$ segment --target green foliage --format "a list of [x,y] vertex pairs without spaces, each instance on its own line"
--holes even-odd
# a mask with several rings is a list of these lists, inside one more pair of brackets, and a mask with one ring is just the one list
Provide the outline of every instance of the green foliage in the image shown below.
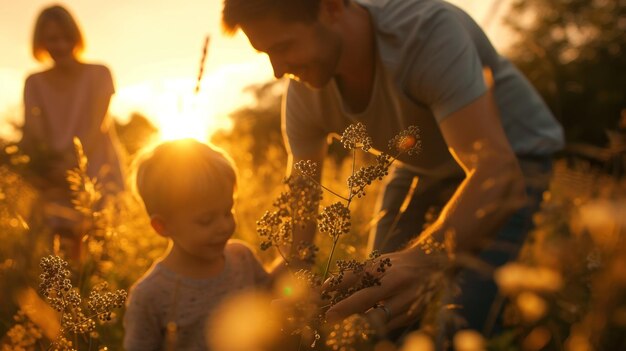
[[626,4],[623,0],[515,0],[506,22],[518,35],[517,41],[512,44],[509,55],[539,91],[565,128],[568,142],[589,142],[602,145],[606,142],[605,129],[615,129],[622,110],[626,107]]

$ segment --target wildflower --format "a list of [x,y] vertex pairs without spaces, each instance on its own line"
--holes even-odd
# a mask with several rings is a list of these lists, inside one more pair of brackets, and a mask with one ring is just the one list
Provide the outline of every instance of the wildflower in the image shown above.
[[72,313],[65,313],[62,315],[61,324],[64,332],[77,333],[83,334],[84,333],[88,333],[94,330],[96,326],[94,321],[90,318],[85,315],[80,307],[73,309]]
[[66,338],[62,336],[61,336],[54,342],[52,344],[49,349],[52,351],[78,351],[74,347],[73,343]]
[[[122,307],[127,296],[126,290],[119,290],[112,292],[107,291],[109,285],[105,282],[96,285],[90,294],[87,303],[88,310],[94,314],[87,316],[81,307],[82,299],[78,290],[72,287],[69,270],[67,269],[68,263],[57,256],[49,256],[41,258],[40,265],[42,269],[40,289],[41,293],[55,310],[61,313],[61,325],[62,333],[90,334],[95,331],[96,325],[93,317],[97,317],[102,322],[111,321],[112,309]],[[73,345],[62,337],[52,344],[51,348],[55,350],[74,350]]]
[[[60,312],[69,304],[75,305],[76,303],[80,303],[80,301],[76,302],[76,296],[72,291],[72,285],[69,278],[70,274],[69,270],[67,269],[68,263],[64,261],[58,256],[48,256],[42,258],[40,262],[40,266],[43,272],[40,276],[41,282],[39,288],[40,292],[52,306],[55,309]],[[68,294],[68,299],[63,298]]]
[[297,247],[297,253],[299,261],[305,262],[312,265],[315,261],[319,248],[312,243],[304,242],[300,242]]
[[115,308],[122,308],[127,297],[126,291],[122,290],[118,290],[114,292],[106,291],[108,284],[104,282],[94,287],[90,294],[87,305],[90,311],[94,312],[98,317],[101,322],[111,321],[112,309]]
[[[390,258],[380,259],[380,255],[376,250],[370,254],[369,259],[361,262],[354,259],[348,260],[338,260],[336,263],[337,271],[330,276],[328,283],[329,289],[322,292],[322,299],[328,300],[331,306],[346,298],[360,290],[375,286],[381,285],[380,279],[388,267],[391,267],[392,263]],[[346,273],[350,273],[359,276],[357,283],[344,290],[337,289],[342,282]],[[369,272],[375,269],[378,274],[374,275]],[[365,268],[369,268],[369,271]]]
[[423,241],[419,243],[419,246],[424,253],[427,254],[442,252],[446,250],[446,248],[445,244],[434,240],[432,237],[428,237]]
[[392,160],[390,156],[383,153],[376,157],[376,164],[364,167],[361,168],[348,178],[348,186],[351,192],[351,197],[357,197],[359,198],[365,195],[365,187],[369,185],[376,180],[381,180],[388,174],[388,170],[391,164]]
[[344,148],[352,150],[358,147],[367,152],[371,148],[372,144],[372,139],[368,134],[366,128],[361,122],[349,125],[345,130],[341,137],[341,141],[344,147]]
[[294,168],[298,171],[303,175],[305,176],[312,177],[316,176],[318,171],[318,167],[316,163],[310,160],[301,160],[294,165]]
[[389,149],[397,151],[401,153],[406,153],[409,155],[417,155],[421,150],[422,145],[421,140],[419,127],[415,126],[410,126],[401,132],[393,138],[389,143]]
[[340,202],[337,202],[324,208],[322,212],[319,216],[319,230],[323,233],[327,233],[335,239],[344,234],[347,234],[350,230],[350,212],[348,208]]
[[318,287],[322,285],[322,282],[319,276],[309,270],[300,269],[302,270],[298,270],[295,274],[296,279],[300,281],[304,282],[310,287],[315,288],[313,287]]
[[25,350],[34,349],[38,341],[42,339],[43,335],[43,331],[27,317],[26,313],[22,310],[19,310],[13,318],[16,323],[7,331],[0,350],[4,351],[13,350]]
[[266,211],[262,218],[256,222],[258,235],[262,238],[261,247],[262,250],[266,250],[274,245],[278,246],[283,243],[280,236],[275,235],[277,234],[279,226],[283,223],[277,211],[269,212],[271,211]]

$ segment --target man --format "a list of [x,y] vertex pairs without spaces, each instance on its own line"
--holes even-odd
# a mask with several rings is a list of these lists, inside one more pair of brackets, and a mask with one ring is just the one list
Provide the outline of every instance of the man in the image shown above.
[[[381,205],[386,214],[377,229],[373,245],[387,253],[393,264],[382,278],[381,286],[360,291],[331,308],[326,315],[329,319],[346,317],[352,313],[365,311],[375,304],[382,305],[389,330],[415,321],[415,291],[423,282],[425,273],[441,256],[425,254],[416,243],[402,249],[413,237],[430,238],[443,242],[446,236],[453,237],[456,254],[475,253],[490,266],[499,266],[514,258],[529,228],[530,217],[540,200],[551,165],[549,156],[564,145],[562,130],[536,92],[508,60],[498,55],[476,23],[460,9],[439,0],[224,0],[223,25],[229,33],[242,28],[253,47],[269,56],[277,79],[286,74],[291,78],[285,99],[283,126],[292,164],[302,160],[312,160],[321,165],[326,151],[326,138],[329,133],[341,133],[350,123],[363,122],[372,137],[374,148],[385,151],[389,139],[410,125],[420,127],[423,152],[416,157],[405,157],[386,185]],[[483,330],[497,289],[492,279],[463,268],[458,275],[462,293],[451,302],[461,306],[459,311],[471,328]],[[408,210],[395,221],[400,206],[412,181],[417,175],[419,182]],[[436,221],[422,232],[424,212],[432,206],[445,205]],[[308,228],[301,238],[312,238],[313,230]]]

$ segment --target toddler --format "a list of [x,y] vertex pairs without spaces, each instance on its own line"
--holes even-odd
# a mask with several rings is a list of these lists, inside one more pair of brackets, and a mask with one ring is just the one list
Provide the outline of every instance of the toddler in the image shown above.
[[269,276],[248,246],[242,242],[230,239],[235,229],[233,208],[236,185],[236,173],[232,163],[227,156],[205,144],[192,140],[180,140],[163,143],[150,152],[139,158],[136,168],[136,187],[151,221],[151,225],[158,234],[168,238],[170,243],[167,253],[132,287],[124,320],[125,331],[124,346],[127,351],[172,349],[179,350],[206,350],[205,331],[206,321],[222,299],[245,289],[264,287],[269,284]]

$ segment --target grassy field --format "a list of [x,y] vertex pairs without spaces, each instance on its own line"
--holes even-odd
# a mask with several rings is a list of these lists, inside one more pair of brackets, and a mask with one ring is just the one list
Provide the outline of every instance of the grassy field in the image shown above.
[[[119,306],[129,288],[166,249],[168,243],[153,232],[142,209],[132,194],[124,193],[107,201],[105,206],[96,205],[98,193],[79,168],[71,183],[79,205],[75,214],[79,216],[83,235],[78,250],[65,238],[47,229],[41,194],[20,175],[23,161],[8,148],[5,164],[0,167],[0,320],[1,350],[105,350],[121,350],[123,306]],[[545,194],[542,209],[535,217],[536,228],[531,234],[518,262],[495,272],[505,296],[507,331],[487,340],[476,334],[465,333],[455,338],[456,350],[623,350],[626,325],[626,243],[623,238],[626,221],[626,184],[582,163],[567,165],[565,161],[557,161],[550,191]],[[234,138],[223,135],[214,142],[231,154],[238,167],[239,183],[236,207],[238,227],[235,235],[258,248],[261,241],[256,232],[256,222],[272,204],[281,191],[286,159],[284,148],[270,144],[253,156],[250,138]],[[365,198],[356,200],[351,208],[352,230],[339,241],[335,258],[367,258],[365,249],[378,187],[375,182]],[[82,296],[82,302],[62,307],[64,319],[39,292],[42,277],[50,284],[64,269],[68,269],[71,296]],[[328,160],[322,183],[332,189],[346,189],[346,180],[352,171],[351,158],[342,161]],[[328,343],[328,349],[351,349],[394,350],[394,346],[374,339]],[[402,350],[418,350],[432,348],[428,325],[424,324],[423,329],[408,336]],[[319,258],[328,257],[333,241],[326,235],[318,235]],[[268,265],[277,256],[274,250],[257,250],[263,262]],[[49,257],[41,266],[40,259],[57,254],[69,263],[66,267]],[[336,200],[325,194],[321,204],[328,205]],[[352,331],[368,328],[353,320]],[[51,339],[58,342],[49,349]],[[321,259],[317,266],[320,270],[324,263]]]

